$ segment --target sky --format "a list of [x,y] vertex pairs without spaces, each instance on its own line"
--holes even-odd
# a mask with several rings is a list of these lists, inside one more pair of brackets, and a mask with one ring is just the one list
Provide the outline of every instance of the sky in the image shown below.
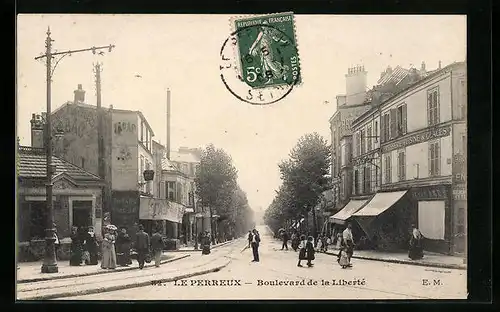
[[219,54],[222,45],[231,32],[229,15],[17,15],[17,133],[22,145],[30,145],[30,114],[46,111],[45,62],[33,59],[44,52],[47,27],[51,28],[54,51],[64,51],[113,44],[117,47],[102,57],[88,52],[74,54],[63,59],[54,71],[52,90],[52,111],[73,98],[73,92],[80,83],[86,91],[86,103],[96,105],[93,62],[102,62],[102,102],[104,107],[142,111],[155,133],[154,139],[164,144],[166,140],[166,89],[171,89],[171,145],[173,151],[180,147],[202,147],[211,143],[229,153],[238,172],[238,182],[246,193],[251,207],[257,211],[268,207],[281,183],[278,163],[287,157],[301,136],[307,133],[317,132],[330,142],[329,119],[336,111],[335,96],[345,93],[345,75],[349,67],[362,64],[368,72],[368,87],[375,85],[382,71],[388,66],[419,67],[423,60],[428,70],[436,69],[440,60],[443,67],[455,61],[466,61],[466,17],[455,15],[401,16],[295,15],[295,27],[303,83],[282,100],[274,104],[263,106],[254,106],[239,100],[227,91],[220,79]]

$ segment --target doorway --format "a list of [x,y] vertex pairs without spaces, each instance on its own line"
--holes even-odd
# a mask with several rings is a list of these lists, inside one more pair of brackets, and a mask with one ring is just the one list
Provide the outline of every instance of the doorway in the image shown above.
[[93,225],[92,210],[92,200],[77,200],[73,202],[73,213],[72,222],[73,226],[77,227],[80,229],[87,229],[88,227]]

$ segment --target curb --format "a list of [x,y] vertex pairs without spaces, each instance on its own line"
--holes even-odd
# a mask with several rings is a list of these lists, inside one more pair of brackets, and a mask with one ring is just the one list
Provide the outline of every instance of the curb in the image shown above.
[[[79,273],[61,276],[54,276],[26,279],[18,280],[16,284],[30,283],[51,280],[55,280],[69,278],[88,276],[95,275],[115,273],[139,269],[138,267],[125,267],[118,270],[104,270],[95,272]],[[164,264],[190,257],[190,255],[183,255],[178,257],[174,257],[173,259],[169,259],[161,261],[161,264]]]
[[[462,265],[447,264],[435,263],[428,263],[416,262],[408,260],[388,259],[384,259],[372,257],[362,256],[357,256],[353,255],[352,258],[359,259],[377,261],[382,262],[386,262],[400,264],[416,265],[417,266],[432,267],[452,269],[467,270],[467,267]],[[338,256],[338,253],[328,252],[324,252],[324,254],[326,254],[334,256]]]
[[[69,292],[57,294],[53,294],[47,295],[37,296],[29,298],[19,299],[17,300],[47,300],[68,297],[80,296],[99,293],[108,292],[126,289],[149,286],[152,285],[152,281],[138,282],[140,283],[127,284],[119,285],[108,287],[97,288],[80,291]],[[178,276],[156,280],[154,280],[155,284],[157,281],[159,284],[164,283],[175,281],[209,273],[218,271],[230,264],[231,260],[227,260],[221,265],[217,266],[213,268],[202,270],[204,271],[195,272]]]
[[[193,249],[183,250],[177,249],[179,250],[170,250],[167,252],[201,252],[201,249],[194,249],[194,246]],[[234,240],[229,241],[215,245],[210,247],[210,249],[214,249],[228,244],[236,241],[238,239],[234,239]]]

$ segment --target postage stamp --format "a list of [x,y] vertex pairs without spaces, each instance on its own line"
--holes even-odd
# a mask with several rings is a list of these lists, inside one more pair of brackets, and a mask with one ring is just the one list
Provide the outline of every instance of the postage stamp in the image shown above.
[[239,62],[240,73],[246,83],[254,89],[285,85],[296,85],[301,83],[299,56],[296,41],[294,17],[292,12],[267,15],[236,19],[234,21],[234,27],[237,34],[237,55]]

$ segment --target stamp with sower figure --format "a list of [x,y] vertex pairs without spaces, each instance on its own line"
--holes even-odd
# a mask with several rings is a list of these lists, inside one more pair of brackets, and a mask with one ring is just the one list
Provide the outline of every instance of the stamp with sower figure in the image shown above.
[[221,52],[222,63],[220,67],[222,80],[228,90],[239,99],[245,102],[256,105],[262,105],[274,103],[282,99],[289,94],[293,87],[301,83],[300,61],[297,48],[293,13],[279,13],[262,16],[255,16],[231,20],[234,31],[224,43]]

